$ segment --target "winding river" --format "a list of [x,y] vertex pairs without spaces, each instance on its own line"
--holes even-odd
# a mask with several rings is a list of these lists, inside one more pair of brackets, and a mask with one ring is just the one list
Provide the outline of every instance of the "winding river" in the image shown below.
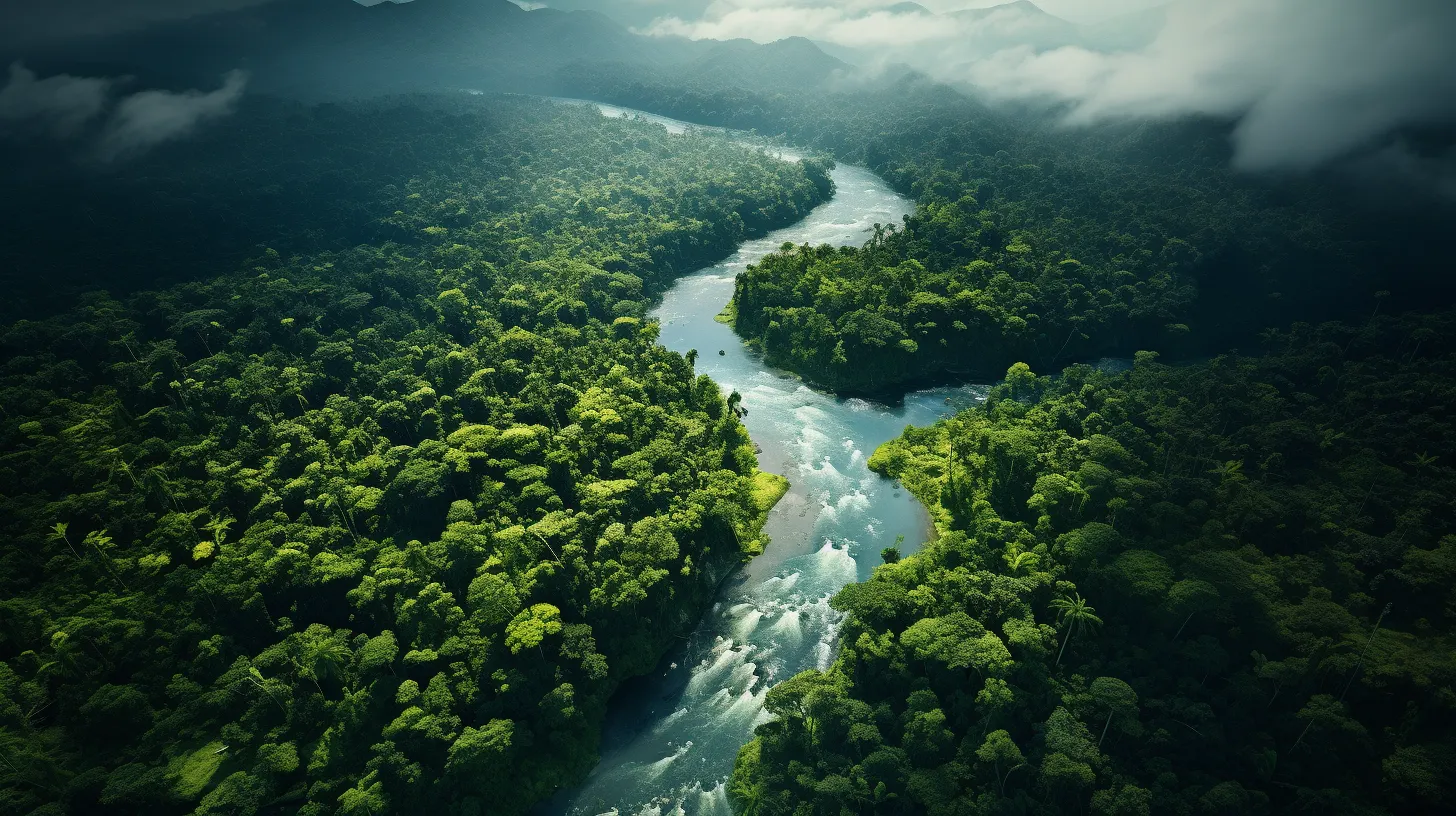
[[[827,599],[846,583],[867,578],[880,559],[880,551],[902,535],[908,553],[928,534],[928,516],[907,491],[866,469],[867,454],[910,424],[926,424],[984,398],[984,387],[941,388],[906,394],[903,404],[895,407],[825,394],[769,367],[715,317],[732,297],[735,275],[784,243],[850,245],[864,242],[875,223],[896,222],[914,206],[865,169],[841,165],[833,173],[838,193],[797,224],[743,244],[732,258],[678,280],[652,315],[661,323],[661,343],[675,351],[699,350],[697,369],[743,395],[747,429],[760,450],[761,468],[786,476],[793,486],[770,515],[766,530],[772,540],[765,553],[731,574],[692,635],[664,658],[654,673],[626,684],[611,701],[599,764],[581,788],[560,793],[543,812],[576,816],[657,816],[730,813],[724,787],[738,750],[767,717],[762,705],[767,687],[806,668],[826,668],[834,657],[838,620]],[[638,115],[681,133],[689,124],[600,104],[606,115]]]

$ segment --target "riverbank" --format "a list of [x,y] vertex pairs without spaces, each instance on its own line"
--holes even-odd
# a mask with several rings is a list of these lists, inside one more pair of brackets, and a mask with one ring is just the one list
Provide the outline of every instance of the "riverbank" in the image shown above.
[[743,546],[743,552],[750,557],[761,555],[768,543],[761,534],[772,510],[788,492],[790,488],[790,481],[782,475],[760,470],[753,475],[753,501],[759,512],[753,524],[753,537]]
[[765,510],[761,535],[772,543],[725,578],[713,605],[692,630],[645,676],[624,682],[607,711],[599,763],[582,788],[561,793],[543,812],[591,815],[602,813],[729,813],[724,786],[738,751],[765,716],[762,699],[770,686],[805,668],[828,666],[837,651],[839,618],[828,600],[846,584],[867,578],[880,561],[880,551],[903,535],[907,553],[932,533],[927,511],[906,491],[866,468],[867,454],[911,424],[926,424],[977,401],[983,392],[977,387],[947,388],[909,394],[892,405],[825,394],[772,367],[715,318],[730,301],[736,274],[786,242],[854,246],[864,241],[876,224],[896,221],[913,206],[863,168],[841,165],[831,172],[837,194],[797,224],[744,243],[732,257],[677,280],[650,316],[659,322],[659,343],[682,354],[697,349],[696,372],[713,378],[726,393],[737,391],[747,412],[743,421],[759,452],[761,475],[755,478],[756,499]]

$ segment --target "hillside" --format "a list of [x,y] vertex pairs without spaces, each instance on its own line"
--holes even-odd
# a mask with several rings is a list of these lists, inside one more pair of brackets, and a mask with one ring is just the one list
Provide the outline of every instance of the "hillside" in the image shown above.
[[804,88],[814,86],[845,66],[804,40],[763,46],[747,41],[723,42],[640,36],[599,11],[544,8],[528,11],[506,0],[417,0],[364,7],[351,0],[277,0],[260,6],[191,18],[126,36],[68,45],[63,52],[21,55],[44,74],[61,71],[91,75],[132,75],[147,83],[179,87],[212,85],[221,74],[239,67],[251,73],[250,91],[313,100],[460,88],[537,93],[559,93],[561,73],[569,67],[612,65],[617,73],[642,79],[685,75],[700,83]]

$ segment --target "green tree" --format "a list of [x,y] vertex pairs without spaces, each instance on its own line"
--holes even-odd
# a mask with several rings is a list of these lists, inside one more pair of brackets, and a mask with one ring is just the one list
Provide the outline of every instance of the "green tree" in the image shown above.
[[1135,691],[1120,679],[1108,677],[1099,677],[1094,679],[1090,687],[1091,696],[1098,707],[1107,710],[1107,715],[1097,744],[1099,751],[1108,731],[1114,717],[1129,718],[1135,723],[1138,710],[1138,697]]
[[1077,592],[1070,597],[1054,598],[1049,605],[1057,611],[1058,622],[1065,627],[1066,633],[1054,665],[1059,665],[1067,644],[1078,628],[1095,629],[1102,624],[1102,620],[1095,613],[1094,608],[1087,604]]
[[515,616],[506,626],[506,645],[514,655],[525,649],[534,647],[539,648],[545,637],[562,632],[561,612],[556,606],[540,603],[534,605]]
[[976,755],[979,760],[992,766],[996,777],[999,795],[1005,796],[1005,782],[1012,772],[1025,766],[1025,759],[1020,749],[1004,729],[990,732],[976,751]]

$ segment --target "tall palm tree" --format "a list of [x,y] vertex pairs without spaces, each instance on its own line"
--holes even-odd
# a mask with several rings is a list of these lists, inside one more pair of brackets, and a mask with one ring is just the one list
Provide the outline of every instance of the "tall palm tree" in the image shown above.
[[320,637],[304,641],[293,659],[299,675],[312,681],[316,688],[322,693],[319,680],[329,678],[342,678],[351,654],[345,645],[331,637]]
[[83,540],[83,546],[89,545],[103,568],[121,587],[125,592],[128,588],[125,582],[116,571],[108,553],[114,544],[114,539],[103,529],[87,533]]
[[1232,460],[1221,463],[1210,469],[1206,473],[1220,477],[1220,486],[1232,483],[1238,483],[1246,480],[1243,471],[1243,462],[1239,460]]
[[742,397],[740,393],[735,390],[732,391],[727,399],[727,406],[734,415],[739,418],[745,417],[748,413],[747,409],[741,407]]
[[1415,455],[1408,463],[1415,466],[1418,471],[1423,471],[1432,467],[1439,458],[1438,456],[1430,456],[1427,450]]
[[358,537],[351,519],[351,513],[347,511],[339,496],[332,492],[326,492],[317,500],[317,504],[325,508],[334,508],[337,512],[351,538],[357,547]]
[[1094,613],[1094,609],[1081,598],[1079,593],[1074,592],[1072,596],[1055,599],[1050,604],[1052,608],[1057,610],[1058,621],[1066,626],[1066,634],[1055,665],[1059,665],[1067,645],[1074,631],[1079,628],[1095,629],[1104,622]]
[[54,674],[64,679],[81,673],[81,651],[79,643],[65,631],[56,631],[51,636],[51,659],[41,665],[36,674],[43,675]]
[[157,464],[144,469],[142,483],[149,493],[161,495],[169,506],[174,510],[180,509],[172,491],[173,483],[167,477],[167,471],[164,466]]

